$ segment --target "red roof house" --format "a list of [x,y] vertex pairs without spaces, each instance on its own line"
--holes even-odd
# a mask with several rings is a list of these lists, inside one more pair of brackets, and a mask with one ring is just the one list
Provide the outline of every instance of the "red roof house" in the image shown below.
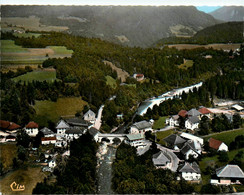
[[10,127],[9,125],[8,130],[16,130],[20,128],[20,125],[16,124],[17,123],[10,122]]
[[201,114],[208,114],[213,113],[211,111],[204,107],[203,107],[198,110]]
[[209,141],[209,147],[217,150],[219,151],[223,150],[221,151],[228,151],[228,147],[224,142],[217,140],[213,138],[210,138]]
[[9,127],[10,123],[9,121],[0,120],[0,128],[3,129],[7,129]]
[[26,125],[26,128],[30,129],[37,128],[40,126],[36,123],[32,121],[30,122]]
[[182,117],[186,117],[188,112],[185,110],[180,110],[178,114],[178,115]]

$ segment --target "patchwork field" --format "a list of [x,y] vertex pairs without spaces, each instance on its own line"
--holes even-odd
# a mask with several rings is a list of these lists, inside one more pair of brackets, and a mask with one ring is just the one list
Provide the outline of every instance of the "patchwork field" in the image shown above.
[[67,50],[66,47],[62,46],[49,46],[45,48],[22,48],[21,46],[15,45],[14,41],[10,40],[1,40],[1,65],[7,65],[28,64],[40,64],[45,60],[49,58],[58,58],[71,57],[71,56],[73,52],[72,50]]
[[12,167],[13,163],[13,158],[16,157],[17,152],[17,148],[15,142],[14,144],[10,143],[8,143],[4,144],[6,143],[2,144],[4,143],[0,144],[0,159],[3,164],[4,171],[5,170],[6,170]]
[[180,50],[185,49],[194,49],[203,47],[206,48],[211,48],[219,50],[232,50],[230,49],[234,50],[238,48],[240,48],[240,44],[212,44],[206,45],[190,44],[171,44],[173,45],[168,45],[169,49],[170,48],[176,47],[175,48]]
[[192,61],[194,60],[184,60],[184,63],[178,66],[178,68],[187,70],[188,68],[192,67],[194,62]]
[[116,85],[116,80],[110,76],[106,76],[106,84],[110,86],[112,88],[116,88],[117,84]]
[[35,80],[38,81],[42,81],[46,80],[48,82],[54,82],[52,81],[56,80],[56,70],[54,69],[44,69],[42,70],[35,70],[31,72],[29,72],[23,75],[13,78],[12,80],[16,82],[20,81],[23,82],[31,82]]
[[[42,171],[41,173],[41,167],[29,168],[31,167],[24,169],[19,169],[6,175],[3,179],[0,180],[1,190],[2,193],[5,194],[32,194],[32,191],[34,187],[35,187],[37,183],[43,181],[45,177],[45,175]],[[14,182],[16,182],[16,184],[24,185],[25,186],[25,190],[23,191],[15,192],[11,190],[10,185]]]
[[79,97],[70,97],[68,98],[58,98],[57,102],[47,101],[48,100],[42,101],[36,101],[36,103],[34,107],[36,111],[37,117],[36,122],[37,122],[44,125],[46,124],[48,120],[50,120],[54,122],[57,122],[61,116],[74,116],[77,111],[82,111],[85,104],[86,106],[87,102],[86,102]]

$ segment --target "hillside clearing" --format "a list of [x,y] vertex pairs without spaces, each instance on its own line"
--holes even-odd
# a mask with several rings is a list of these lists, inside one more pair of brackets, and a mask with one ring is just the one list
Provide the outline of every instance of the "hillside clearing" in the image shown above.
[[188,68],[192,67],[194,62],[192,61],[194,60],[184,60],[184,63],[178,66],[178,68],[187,70]]
[[174,47],[179,50],[188,49],[194,49],[203,47],[206,48],[211,48],[219,50],[232,50],[230,49],[234,50],[241,47],[239,46],[242,44],[210,44],[206,45],[190,44],[171,44],[167,45],[169,48],[173,48]]
[[110,76],[108,76],[110,75],[106,76],[106,84],[110,86],[111,88],[115,89],[117,87],[116,80]]

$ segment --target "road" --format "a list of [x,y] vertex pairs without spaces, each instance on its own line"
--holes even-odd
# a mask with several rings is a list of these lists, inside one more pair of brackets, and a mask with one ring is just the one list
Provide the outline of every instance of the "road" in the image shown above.
[[102,113],[104,106],[105,105],[101,105],[101,106],[98,111],[97,117],[95,122],[94,127],[99,130],[101,126],[102,122],[101,117],[102,119]]
[[155,130],[154,132],[161,132],[166,131],[171,129],[175,129],[176,127],[171,126],[167,126],[159,130]]

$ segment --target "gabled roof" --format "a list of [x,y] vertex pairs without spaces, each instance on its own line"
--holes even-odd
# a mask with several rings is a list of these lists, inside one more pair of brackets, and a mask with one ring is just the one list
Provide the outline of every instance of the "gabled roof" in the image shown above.
[[67,123],[72,126],[79,126],[88,127],[91,123],[88,122],[88,121],[81,119],[83,118],[76,117],[75,118],[71,118],[66,120]]
[[94,118],[96,114],[91,110],[90,109],[84,114],[84,118],[86,116],[94,116]]
[[218,168],[217,170],[216,168],[216,173],[217,177],[233,178],[244,178],[244,174],[240,167],[237,165],[231,165],[227,164],[226,166]]
[[83,134],[83,133],[85,129],[86,128],[78,127],[72,127],[65,131],[66,134]]
[[203,107],[198,110],[198,111],[203,114],[208,114],[212,113],[210,110],[205,107]]
[[181,149],[181,153],[185,155],[189,150],[193,150],[194,152],[199,153],[195,150],[197,150],[195,147],[194,141],[190,140],[188,140],[183,146]]
[[184,138],[192,140],[196,140],[201,144],[203,145],[204,141],[203,139],[194,135],[187,133],[183,132],[180,136]]
[[176,134],[172,134],[170,135],[165,138],[164,137],[164,141],[170,144],[171,145],[176,145],[181,144],[187,141]]
[[139,130],[141,130],[147,128],[151,128],[152,126],[152,124],[144,120],[133,124],[132,126],[134,126]]
[[96,129],[97,128],[91,127],[88,131],[90,135],[94,136],[98,133],[100,132]]
[[187,111],[185,110],[180,110],[178,114],[179,116],[186,117],[187,115]]
[[165,153],[162,151],[159,152],[153,155],[152,160],[154,165],[165,165],[171,161],[169,156]]
[[185,162],[185,163],[179,170],[179,172],[185,172],[192,173],[196,173],[200,174],[201,172],[199,167],[197,163],[194,162],[191,164],[187,162]]
[[239,111],[244,110],[244,108],[241,106],[237,104],[236,104],[231,107]]
[[197,110],[195,109],[196,108],[192,109],[189,111],[188,112],[188,116],[199,116],[201,113]]
[[26,125],[26,128],[38,128],[39,127],[38,124],[32,121],[30,122]]
[[55,133],[46,127],[44,127],[44,128],[40,130],[44,135],[54,134]]
[[217,150],[219,149],[219,146],[224,142],[214,139],[215,138],[210,138],[209,141],[209,147],[213,148]]
[[21,126],[15,123],[11,122],[10,123],[10,124],[8,128],[6,129],[11,130],[15,130],[20,128]]
[[69,124],[67,124],[62,118],[57,124],[56,129],[65,129],[70,127]]
[[144,139],[144,135],[139,133],[140,134],[128,134],[126,135],[129,140],[131,141],[135,140]]
[[7,129],[9,127],[10,123],[9,121],[1,120],[0,121],[0,128],[3,129]]
[[192,116],[188,118],[189,122],[191,122],[193,124],[199,123],[200,121],[200,119],[196,116]]

